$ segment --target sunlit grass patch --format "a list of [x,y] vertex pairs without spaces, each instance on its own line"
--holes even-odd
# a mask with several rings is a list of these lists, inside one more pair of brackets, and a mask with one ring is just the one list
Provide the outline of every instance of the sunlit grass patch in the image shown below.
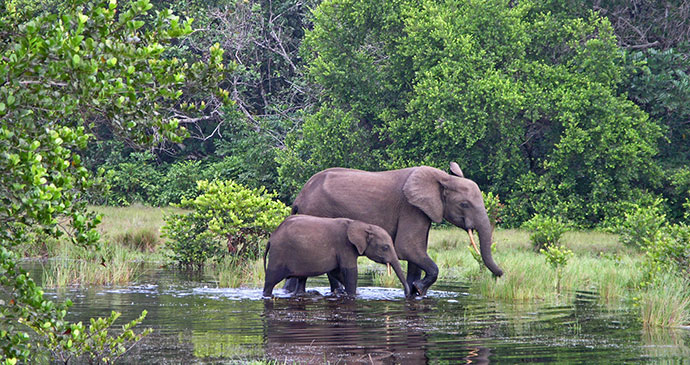
[[144,252],[155,252],[161,242],[160,233],[149,228],[142,228],[135,230],[129,230],[125,232],[115,234],[113,240],[114,242],[126,247]]
[[131,206],[125,207],[97,206],[89,206],[89,210],[103,215],[102,223],[97,227],[105,239],[113,239],[118,235],[128,232],[133,232],[146,231],[154,233],[160,241],[160,229],[165,223],[163,219],[165,214],[175,213],[179,213],[183,211],[182,209],[173,207],[151,207],[138,204],[132,204]]
[[588,253],[594,255],[633,255],[637,253],[620,243],[618,235],[610,233],[597,231],[570,231],[564,233],[560,241],[576,253],[581,254]]
[[[495,245],[494,259],[506,274],[500,278],[494,278],[485,267],[474,259],[469,248],[469,239],[464,231],[457,229],[440,229],[431,231],[429,254],[438,265],[441,279],[462,280],[468,281],[476,291],[487,298],[509,301],[555,300],[559,295],[556,289],[556,270],[547,264],[544,255],[534,251],[529,241],[529,233],[519,230],[496,230],[493,237]],[[617,240],[615,235],[598,232],[571,232],[564,237],[563,242],[567,248],[572,249],[575,253],[562,269],[561,288],[563,293],[570,295],[577,290],[597,291],[601,302],[608,303],[627,298],[641,278],[640,266],[642,258],[639,254],[630,253]]]

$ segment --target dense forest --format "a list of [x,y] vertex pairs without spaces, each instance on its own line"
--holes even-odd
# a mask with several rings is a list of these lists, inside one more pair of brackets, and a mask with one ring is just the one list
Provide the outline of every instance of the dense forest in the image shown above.
[[141,150],[106,125],[92,130],[97,139],[84,154],[85,166],[94,171],[104,167],[110,194],[91,196],[92,204],[128,205],[136,201],[161,206],[194,194],[196,179],[229,178],[251,187],[266,186],[288,204],[308,177],[321,169],[336,166],[373,170],[392,169],[424,164],[446,169],[450,161],[456,161],[482,189],[498,195],[505,206],[503,224],[516,227],[536,213],[559,215],[582,227],[610,226],[630,208],[663,200],[663,209],[674,222],[683,219],[690,192],[690,122],[690,81],[688,74],[689,5],[685,2],[619,1],[390,1],[290,1],[178,2],[172,5],[176,12],[194,20],[192,34],[176,42],[162,57],[192,59],[217,42],[224,51],[224,61],[234,67],[220,84],[228,91],[233,104],[224,105],[214,98],[198,97],[182,105],[200,115],[179,119],[190,135],[181,143],[157,144]]

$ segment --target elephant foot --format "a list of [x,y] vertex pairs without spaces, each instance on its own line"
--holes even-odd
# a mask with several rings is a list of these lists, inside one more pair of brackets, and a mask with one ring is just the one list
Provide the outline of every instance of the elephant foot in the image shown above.
[[418,280],[413,283],[413,289],[411,295],[414,295],[415,290],[420,297],[425,297],[428,288],[424,286],[424,285],[421,280]]

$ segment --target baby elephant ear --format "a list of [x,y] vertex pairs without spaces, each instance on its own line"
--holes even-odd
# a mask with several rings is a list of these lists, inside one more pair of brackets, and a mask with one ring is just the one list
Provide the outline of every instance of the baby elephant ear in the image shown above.
[[463,177],[464,177],[463,173],[459,166],[456,162],[451,162],[450,165],[450,170],[452,174],[462,178]]
[[348,239],[357,249],[359,255],[363,255],[368,245],[369,225],[364,223],[360,221],[354,221],[350,223],[347,232]]

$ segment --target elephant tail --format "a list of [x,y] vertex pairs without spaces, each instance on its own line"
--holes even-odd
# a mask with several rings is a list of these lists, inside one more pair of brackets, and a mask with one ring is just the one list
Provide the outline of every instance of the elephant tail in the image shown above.
[[267,243],[266,249],[265,249],[263,257],[264,272],[266,272],[267,266],[267,259],[266,261],[267,256],[270,246],[270,239]]
[[295,204],[293,204],[292,207],[291,214],[294,215],[298,213],[298,206]]

